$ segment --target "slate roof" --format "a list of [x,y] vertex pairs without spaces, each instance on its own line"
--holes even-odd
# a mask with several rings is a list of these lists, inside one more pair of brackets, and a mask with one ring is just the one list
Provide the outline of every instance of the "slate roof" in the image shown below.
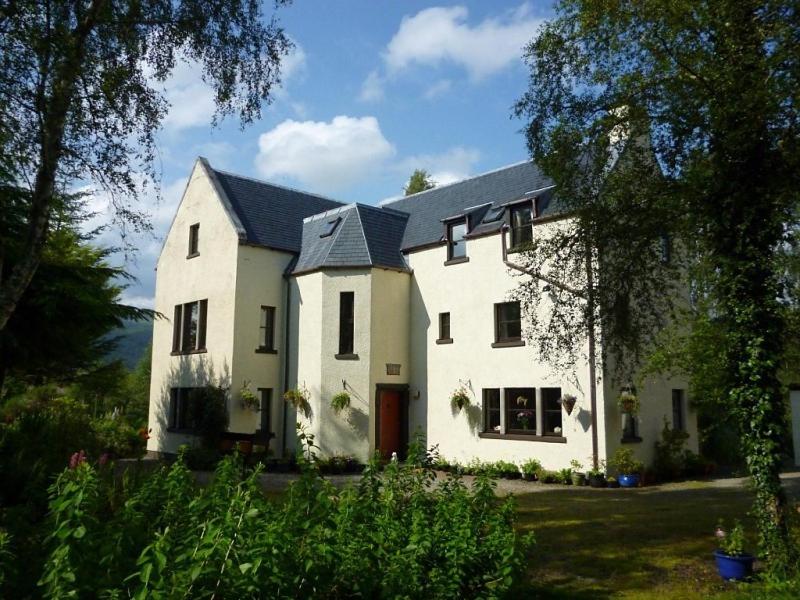
[[[499,230],[505,220],[480,225],[484,214],[488,209],[528,197],[531,192],[551,187],[553,183],[529,160],[451,184],[441,186],[409,196],[383,202],[380,206],[406,212],[410,215],[402,243],[402,251],[439,242],[444,234],[443,220],[482,208],[483,215],[470,214],[472,225],[471,235],[477,235]],[[555,207],[549,194],[543,194],[539,216],[546,216],[554,211]]]
[[[303,219],[301,252],[291,272],[298,273],[324,268],[351,267],[378,267],[407,270],[409,269],[399,249],[409,215],[394,210],[359,204],[352,204]],[[335,227],[330,235],[324,235],[334,223]]]
[[300,252],[303,218],[345,205],[342,203],[325,197],[272,184],[214,169],[214,173],[232,207],[244,228],[247,242],[262,246],[296,253]]

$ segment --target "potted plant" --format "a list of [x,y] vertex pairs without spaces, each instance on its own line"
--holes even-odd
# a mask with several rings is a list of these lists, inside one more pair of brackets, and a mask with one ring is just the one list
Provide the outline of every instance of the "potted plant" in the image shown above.
[[564,394],[559,401],[566,411],[568,416],[571,415],[573,409],[576,403],[577,398],[573,395],[569,394]]
[[528,410],[522,410],[517,413],[517,419],[520,423],[523,430],[528,430],[530,423],[535,417],[535,412]]
[[583,467],[581,463],[574,459],[570,461],[571,471],[570,478],[573,485],[578,486],[582,486],[586,484],[586,475],[581,471]]
[[542,469],[541,463],[535,459],[529,459],[521,465],[522,478],[527,481],[533,481],[537,479]]
[[451,395],[451,404],[453,408],[457,411],[461,411],[466,407],[470,405],[471,401],[467,390],[464,385],[460,385]]
[[611,476],[606,479],[606,484],[608,488],[613,488],[615,489],[620,487],[620,485],[616,478],[612,476]]
[[596,468],[594,467],[588,470],[586,474],[589,485],[594,488],[601,488],[606,487],[605,467],[605,463],[601,460]]
[[613,457],[611,462],[618,472],[618,480],[621,487],[638,487],[641,473],[644,467],[642,463],[634,458],[633,451],[629,448],[618,448]]
[[247,410],[259,410],[260,406],[260,402],[257,396],[250,388],[250,380],[245,380],[240,391],[240,395],[242,407]]
[[629,415],[634,416],[638,414],[640,407],[638,396],[630,390],[623,390],[618,397],[618,405],[621,411],[622,412]]
[[283,396],[284,400],[292,405],[298,412],[303,414],[307,418],[310,412],[309,397],[308,391],[304,386],[301,388],[295,388],[286,391]]
[[346,391],[342,391],[333,396],[331,400],[331,408],[333,409],[334,413],[338,415],[342,411],[350,406],[350,395]]
[[719,574],[724,580],[733,581],[739,581],[744,580],[752,576],[755,557],[751,554],[744,552],[744,530],[740,522],[736,520],[733,528],[726,532],[720,520],[715,532],[719,547],[714,553],[715,560]]

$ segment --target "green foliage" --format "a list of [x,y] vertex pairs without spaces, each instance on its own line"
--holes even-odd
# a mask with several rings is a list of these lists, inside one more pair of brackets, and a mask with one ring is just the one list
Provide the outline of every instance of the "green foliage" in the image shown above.
[[451,405],[454,410],[460,411],[467,407],[471,404],[469,393],[464,385],[460,385],[451,395]]
[[436,186],[436,182],[432,180],[429,173],[423,169],[416,169],[412,174],[408,182],[404,188],[404,195],[406,196],[434,188]]
[[93,596],[126,597],[251,597],[269,589],[271,597],[408,597],[449,598],[507,597],[524,565],[525,553],[533,539],[515,534],[513,499],[497,500],[487,479],[479,478],[470,489],[454,475],[432,489],[432,471],[390,463],[380,476],[375,464],[369,465],[357,486],[338,491],[319,476],[313,461],[301,459],[301,477],[278,503],[265,498],[258,486],[259,468],[242,477],[242,466],[235,456],[221,460],[211,483],[203,489],[194,483],[182,460],[124,491],[124,496],[111,506],[103,503],[109,483],[86,464],[63,474],[52,490],[47,556],[40,584],[45,597],[82,597],[89,586]]
[[228,428],[228,417],[227,404],[228,390],[219,386],[210,384],[202,387],[192,388],[191,392],[189,421],[194,424],[194,430],[204,447],[214,449],[218,448],[221,435]]
[[688,432],[672,428],[665,418],[661,435],[661,439],[655,442],[655,451],[653,468],[659,480],[673,480],[688,475],[696,474],[700,461],[698,457],[685,446],[689,436]]
[[609,465],[613,466],[620,475],[624,475],[641,474],[644,469],[643,463],[635,458],[632,448],[620,447],[615,452],[611,460],[609,460]]
[[617,401],[618,407],[621,412],[634,416],[638,414],[640,409],[640,404],[639,397],[631,391],[626,390],[621,392]]
[[520,468],[523,475],[528,476],[532,476],[535,478],[540,478],[540,475],[543,469],[541,463],[536,459],[529,459],[522,463]]
[[743,526],[740,521],[736,519],[732,528],[725,531],[723,520],[720,520],[716,531],[719,549],[724,553],[730,556],[740,556],[744,554],[745,535]]
[[92,432],[95,438],[94,444],[100,453],[107,453],[110,458],[139,457],[144,453],[144,441],[136,429],[120,416],[107,415],[101,418],[92,420],[91,424]]
[[245,380],[239,393],[243,407],[250,410],[257,410],[260,405],[259,397],[250,389],[250,380]]
[[307,418],[311,415],[311,410],[309,400],[309,392],[304,386],[288,390],[283,395],[284,400],[293,406],[298,413],[303,415]]
[[[573,224],[530,253],[530,272],[547,274],[560,281],[577,281],[585,296],[557,292],[558,301],[544,323],[534,321],[542,294],[536,277],[522,293],[527,316],[533,315],[532,336],[544,332],[538,347],[545,352],[566,348],[575,363],[585,331],[602,321],[604,352],[629,377],[668,321],[696,308],[686,303],[690,283],[722,334],[726,343],[720,345],[721,399],[739,427],[743,452],[754,483],[755,506],[762,551],[771,571],[785,577],[796,563],[797,551],[789,539],[786,498],[779,477],[786,430],[785,409],[779,381],[786,317],[781,303],[790,297],[783,254],[798,227],[797,190],[800,186],[800,150],[796,136],[800,115],[795,98],[800,79],[795,6],[786,1],[722,0],[701,5],[687,0],[663,0],[645,3],[564,0],[556,5],[557,17],[547,23],[525,52],[530,71],[529,89],[517,106],[517,114],[527,120],[527,141],[534,159],[554,181],[562,207],[576,216]],[[593,286],[581,273],[593,252],[601,265]],[[660,239],[672,244],[671,260],[661,260]]]
[[331,400],[331,407],[337,415],[343,410],[350,406],[350,396],[347,392],[343,392],[336,393]]

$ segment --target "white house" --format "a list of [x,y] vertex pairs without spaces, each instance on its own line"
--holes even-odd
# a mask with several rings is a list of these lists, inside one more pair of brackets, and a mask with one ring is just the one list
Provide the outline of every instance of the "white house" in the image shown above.
[[[506,249],[525,241],[559,218],[550,181],[529,161],[375,206],[350,204],[216,170],[202,157],[196,163],[158,260],[155,309],[169,317],[154,323],[149,451],[171,452],[194,439],[185,404],[192,401],[190,389],[215,381],[230,390],[228,404],[231,432],[273,432],[270,448],[278,456],[295,449],[295,422],[304,423],[323,452],[366,459],[375,451],[403,454],[410,435],[420,429],[448,460],[506,460],[518,462],[537,457],[547,469],[567,467],[573,458],[588,464],[595,450],[602,461],[623,444],[631,444],[640,458],[648,462],[665,421],[690,432],[689,447],[697,449],[696,417],[687,402],[685,380],[649,380],[638,392],[642,408],[634,424],[626,422],[616,404],[619,393],[599,371],[593,420],[588,365],[579,365],[573,373],[557,373],[537,361],[522,335],[524,316],[508,294],[519,283],[507,263]],[[282,397],[289,388],[308,392],[310,414],[299,414]],[[451,407],[451,393],[463,386],[472,405],[459,413]],[[331,409],[330,398],[343,390],[351,396],[350,407],[338,414]],[[240,393],[245,386],[260,397],[260,410],[243,405]],[[578,397],[570,415],[560,400],[566,393]]]

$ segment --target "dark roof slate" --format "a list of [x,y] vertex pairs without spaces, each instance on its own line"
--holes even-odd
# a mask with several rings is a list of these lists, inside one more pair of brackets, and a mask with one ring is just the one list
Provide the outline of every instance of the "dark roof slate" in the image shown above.
[[300,252],[303,218],[338,207],[343,206],[343,203],[317,195],[271,184],[217,170],[213,170],[233,209],[244,227],[247,242],[275,249],[296,253]]
[[[393,210],[358,204],[352,204],[304,219],[303,225],[301,251],[292,273],[300,273],[325,268],[350,267],[380,267],[407,270],[407,265],[400,251],[400,245],[408,216]],[[330,222],[336,219],[341,219],[331,235],[320,237]]]
[[[553,182],[548,178],[529,160],[455,183],[438,187],[409,196],[385,202],[380,206],[406,212],[410,215],[402,243],[402,249],[406,250],[439,242],[444,232],[442,220],[464,213],[468,209],[476,209],[485,204],[496,206],[525,197],[528,193],[552,186]],[[471,234],[486,233],[500,229],[504,221],[478,225],[481,219],[476,218]],[[554,203],[550,202],[539,216],[550,214],[554,209]]]

